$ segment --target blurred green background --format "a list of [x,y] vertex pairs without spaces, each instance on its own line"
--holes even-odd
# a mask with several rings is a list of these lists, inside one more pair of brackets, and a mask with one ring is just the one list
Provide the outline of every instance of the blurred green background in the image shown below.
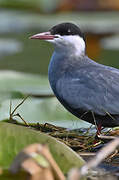
[[[13,107],[20,102],[24,96],[31,95],[29,99],[22,105],[18,111],[28,123],[37,123],[35,122],[44,123],[48,122],[56,125],[68,128],[74,128],[89,127],[89,124],[79,120],[64,109],[62,105],[58,102],[56,98],[52,98],[53,93],[49,86],[47,74],[49,61],[53,51],[53,48],[51,44],[47,42],[36,40],[30,40],[29,37],[33,34],[49,30],[53,26],[62,22],[72,22],[77,24],[86,35],[87,47],[87,53],[89,57],[103,64],[110,65],[119,69],[119,0],[47,0],[0,0],[0,120],[9,119],[9,104],[11,98]],[[19,117],[15,117],[18,121],[23,123]]]
[[61,22],[73,22],[80,25],[81,29],[85,32],[87,39],[87,52],[88,56],[99,62],[103,64],[110,65],[119,68],[119,10],[119,0],[90,0],[90,2],[87,0],[28,0],[0,0],[0,69],[5,69],[14,70],[33,73],[40,74],[47,74],[47,70],[49,61],[53,51],[52,45],[47,42],[33,40],[29,40],[29,38],[32,34],[44,31],[48,31],[52,26]]

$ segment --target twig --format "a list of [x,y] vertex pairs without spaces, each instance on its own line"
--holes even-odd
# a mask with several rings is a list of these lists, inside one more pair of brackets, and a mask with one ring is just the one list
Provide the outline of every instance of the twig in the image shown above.
[[91,129],[93,125],[94,124],[90,125],[89,129],[88,127],[85,133],[83,134],[85,135],[89,134],[90,129]]
[[112,136],[101,135],[97,135],[99,139],[106,140],[113,140],[117,138],[118,137]]
[[106,114],[111,118],[113,119],[111,120],[115,120],[115,119],[110,113],[106,111]]
[[22,117],[19,113],[12,115],[14,116],[18,116],[25,124],[25,125],[29,126],[29,125]]
[[89,111],[87,111],[83,113],[80,117],[81,120]]
[[100,134],[96,121],[94,114],[94,113],[95,112],[91,111],[94,121],[95,127],[96,125],[97,133],[98,134]]
[[14,109],[11,114],[12,116],[14,114],[16,110],[20,107],[29,96],[29,95],[25,97],[21,102],[21,103],[18,104]]
[[[57,164],[53,158],[51,153],[46,145],[38,144],[32,144],[25,148],[17,155],[12,164],[10,167],[10,172],[14,174],[19,172],[21,168],[25,171],[30,175],[30,178],[26,178],[26,179],[33,180],[51,180],[55,179],[60,180],[65,180],[65,176],[64,175]],[[36,179],[35,175],[39,176]],[[51,172],[50,174],[48,173]]]
[[12,109],[11,111],[12,107],[12,101],[10,99],[10,107],[9,112],[10,116],[9,118],[11,121],[12,117]]
[[109,143],[104,147],[100,150],[94,158],[95,159],[93,159],[88,162],[87,163],[87,164],[83,166],[80,170],[81,177],[82,176],[87,174],[89,169],[96,167],[108,156],[113,152],[115,151],[115,150],[119,145],[119,138],[115,138],[114,140]]
[[11,119],[15,116],[19,116],[17,117],[21,118],[22,122],[23,121],[28,127],[29,125],[22,117],[19,113],[15,114],[14,114],[17,109],[22,105],[29,96],[30,95],[27,96],[15,107],[13,111],[11,110],[12,108],[12,102],[10,99],[10,108],[9,112],[10,116],[9,115],[9,120],[13,120]]
[[116,149],[119,145],[119,139],[118,137],[116,138],[112,141],[110,142],[98,152],[94,158],[86,163],[80,170],[76,169],[72,169],[69,173],[69,177],[68,180],[73,180],[74,178],[75,177],[76,177],[75,180],[79,180],[82,177],[88,174],[88,173],[91,168],[95,168],[108,156],[116,150]]

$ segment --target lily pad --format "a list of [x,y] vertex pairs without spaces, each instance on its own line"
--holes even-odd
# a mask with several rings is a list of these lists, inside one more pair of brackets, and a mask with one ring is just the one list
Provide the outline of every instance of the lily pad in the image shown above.
[[53,93],[50,87],[48,82],[48,78],[47,78],[44,76],[35,75],[23,73],[13,71],[9,71],[1,70],[0,73],[0,95],[2,99],[4,93],[6,96],[6,98],[10,97],[10,94],[13,94],[14,92],[18,92],[22,94],[28,94],[36,96],[48,96],[53,95]]
[[0,58],[6,56],[17,53],[22,51],[22,43],[18,41],[12,39],[0,38]]
[[55,160],[65,175],[69,170],[70,168],[75,167],[80,167],[84,164],[84,160],[77,154],[67,146],[64,144],[58,141],[54,138],[49,136],[49,135],[36,131],[35,130],[20,126],[8,123],[2,123],[1,121],[0,126],[0,167],[4,168],[8,168],[17,154],[25,147],[30,144],[35,143],[47,144]]
[[[71,129],[75,129],[83,127],[83,128],[85,127],[86,128],[90,126],[90,124],[83,121],[77,118],[67,111],[59,102],[54,96],[53,98],[49,98],[45,99],[41,98],[29,98],[17,109],[16,113],[19,113],[24,119],[27,123],[40,123],[45,124],[43,123],[48,123],[62,127],[65,127]],[[10,100],[6,100],[1,103],[0,112],[0,120],[8,119],[9,118]],[[20,102],[24,99],[15,99],[13,100],[12,101],[12,111]],[[23,122],[20,118],[16,117],[15,118],[18,122],[23,123]]]

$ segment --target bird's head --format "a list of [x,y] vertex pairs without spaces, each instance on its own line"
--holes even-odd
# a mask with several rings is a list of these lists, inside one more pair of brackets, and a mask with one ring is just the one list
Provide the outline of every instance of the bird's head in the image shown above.
[[38,39],[47,41],[53,43],[56,51],[65,52],[67,51],[71,53],[72,52],[78,55],[86,54],[85,53],[85,41],[84,34],[83,34],[78,26],[74,24],[70,23],[62,23],[55,26],[54,26],[47,32],[40,33],[32,36],[31,39]]

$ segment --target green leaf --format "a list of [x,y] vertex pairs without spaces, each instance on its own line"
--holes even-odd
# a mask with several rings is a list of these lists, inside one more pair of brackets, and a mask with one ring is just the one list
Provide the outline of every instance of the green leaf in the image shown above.
[[84,160],[77,154],[67,146],[61,142],[57,141],[55,138],[51,137],[48,135],[34,130],[29,128],[16,125],[8,123],[2,123],[1,121],[0,126],[0,167],[7,168],[8,168],[17,154],[25,147],[33,143],[36,143],[47,144],[55,160],[63,172],[64,174],[68,172],[70,168],[75,167],[80,167],[84,164]]

